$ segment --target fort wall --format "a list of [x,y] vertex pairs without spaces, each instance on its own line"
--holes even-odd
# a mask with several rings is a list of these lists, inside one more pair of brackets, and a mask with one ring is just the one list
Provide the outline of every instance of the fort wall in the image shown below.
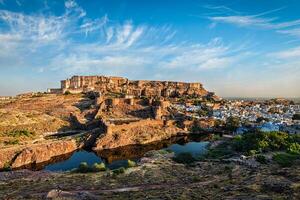
[[131,81],[126,78],[120,77],[93,76],[92,76],[74,76],[61,82],[61,92],[63,93],[67,91],[71,93],[78,93],[90,91],[98,91],[102,93],[122,93],[123,95],[137,97],[143,96],[150,97],[172,97],[186,95],[204,96],[208,94],[208,93],[203,87],[201,83],[174,82],[175,81],[159,81],[137,80]]

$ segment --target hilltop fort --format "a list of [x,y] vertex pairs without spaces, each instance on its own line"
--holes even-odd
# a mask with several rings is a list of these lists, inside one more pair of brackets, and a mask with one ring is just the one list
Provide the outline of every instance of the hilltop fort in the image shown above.
[[188,83],[184,82],[164,81],[133,80],[129,80],[126,78],[121,77],[93,76],[74,76],[69,79],[63,80],[61,82],[61,88],[57,89],[49,89],[48,92],[51,93],[64,93],[68,92],[73,94],[85,92],[94,91],[100,92],[102,94],[109,93],[116,93],[137,97],[143,96],[150,97],[168,97],[191,96],[198,97],[205,96],[210,93],[204,89],[202,83]]

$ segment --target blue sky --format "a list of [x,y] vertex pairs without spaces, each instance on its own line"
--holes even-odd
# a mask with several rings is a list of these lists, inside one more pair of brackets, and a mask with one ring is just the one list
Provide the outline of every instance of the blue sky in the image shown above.
[[151,0],[66,0],[0,0],[0,95],[11,95],[28,91],[44,91],[49,87],[59,87],[59,81],[73,75],[102,75],[123,76],[133,79],[196,81],[202,82],[207,89],[225,97],[233,96],[250,97],[300,97],[299,81],[300,73],[300,0],[203,0],[199,1]]

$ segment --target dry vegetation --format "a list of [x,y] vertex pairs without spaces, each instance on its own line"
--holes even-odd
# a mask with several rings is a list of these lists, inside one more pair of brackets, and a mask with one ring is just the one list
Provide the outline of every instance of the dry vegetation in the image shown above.
[[244,166],[231,163],[197,162],[190,166],[176,163],[166,156],[156,153],[148,157],[143,159],[144,163],[137,167],[126,169],[125,173],[117,174],[110,171],[94,173],[71,173],[51,174],[44,172],[36,172],[33,176],[33,172],[16,172],[14,175],[10,174],[0,176],[0,197],[15,199],[38,199],[45,198],[49,191],[60,188],[60,200],[67,197],[70,199],[79,199],[84,197],[87,199],[299,199],[300,195],[300,170],[299,165],[292,168],[282,168],[275,164],[267,166],[263,164],[254,169]]
[[[80,107],[81,106],[79,102],[84,102],[85,98],[81,95],[64,95],[42,94],[40,95],[17,98],[10,101],[2,101],[0,104],[0,145],[12,143],[15,144],[17,139],[21,142],[28,140],[36,139],[48,132],[54,132],[72,129],[69,119],[70,113],[74,113],[81,118],[85,118],[86,112],[81,112]],[[23,131],[33,133],[30,137],[20,137],[17,135],[13,136],[9,134],[18,131]]]

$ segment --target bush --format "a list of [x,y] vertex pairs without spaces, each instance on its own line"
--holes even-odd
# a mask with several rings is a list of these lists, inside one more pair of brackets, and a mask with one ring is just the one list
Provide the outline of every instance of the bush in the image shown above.
[[288,148],[287,151],[292,154],[300,154],[300,144],[298,143],[291,143]]
[[273,160],[279,164],[280,166],[285,167],[289,167],[293,165],[295,160],[299,158],[299,156],[287,153],[278,153],[273,156]]
[[300,120],[300,113],[297,113],[293,115],[292,119],[295,120]]
[[209,149],[208,151],[204,156],[205,158],[212,159],[222,159],[231,157],[233,155],[233,151],[231,149],[218,147],[214,149]]
[[191,153],[187,152],[182,152],[184,153],[180,153],[173,158],[174,161],[180,163],[186,164],[190,164],[194,162],[195,162],[196,159],[193,157]]
[[117,175],[125,173],[126,169],[124,167],[120,167],[120,168],[112,170],[113,174],[116,175]]
[[4,135],[6,135],[10,137],[31,137],[35,135],[35,133],[33,132],[31,132],[27,130],[14,130],[9,132],[8,132]]
[[270,132],[266,134],[269,141],[269,145],[270,149],[275,150],[283,150],[287,148],[288,144],[288,139],[289,135],[287,133],[283,132]]
[[87,163],[85,162],[81,162],[78,167],[77,171],[81,173],[91,172],[90,171],[90,169]]
[[239,118],[238,117],[234,117],[232,116],[228,118],[226,122],[226,129],[230,130],[231,131],[235,131],[239,126],[240,128],[241,123]]
[[218,134],[213,134],[211,140],[214,141],[220,140],[222,137]]
[[136,162],[129,160],[127,160],[127,164],[128,168],[135,167],[136,166]]
[[14,145],[19,144],[20,141],[17,139],[11,139],[7,141],[4,141],[4,145]]
[[260,132],[252,132],[250,133],[246,133],[242,136],[235,137],[233,141],[233,146],[236,151],[245,152],[247,152],[249,155],[251,150],[254,150],[260,152],[265,152],[271,150],[286,150],[290,143],[294,141],[295,141],[294,136],[290,136],[286,133],[282,132],[266,132],[268,133]]
[[267,160],[265,156],[263,155],[257,155],[255,158],[257,162],[261,163],[262,164],[266,164],[267,162]]
[[267,118],[262,117],[258,117],[256,121],[258,123],[262,122],[263,121],[269,122],[269,119]]
[[258,153],[257,150],[250,150],[248,154],[250,155],[248,156],[253,156],[257,154]]
[[106,167],[104,163],[103,162],[101,163],[94,163],[92,167],[92,171],[95,172],[105,171],[106,169]]
[[203,116],[208,116],[208,111],[202,109],[197,112],[199,116],[205,117]]
[[70,91],[66,91],[65,90],[64,95],[70,95],[72,93]]
[[11,165],[7,162],[5,163],[4,164],[4,165],[2,169],[0,170],[3,171],[11,171],[12,170]]

